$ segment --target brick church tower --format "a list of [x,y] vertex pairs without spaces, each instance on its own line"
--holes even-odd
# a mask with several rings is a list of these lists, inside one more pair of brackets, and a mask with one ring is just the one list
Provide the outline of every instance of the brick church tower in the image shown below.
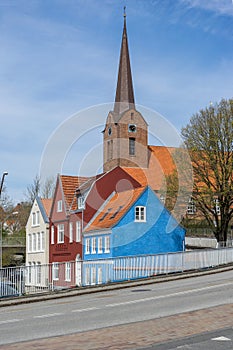
[[108,115],[103,133],[104,162],[103,169],[106,172],[118,166],[127,167],[131,167],[148,168],[148,126],[141,113],[137,111],[135,107],[134,94],[131,70],[128,44],[126,24],[126,15],[124,12],[124,23],[120,55],[117,86],[115,98],[114,109]]

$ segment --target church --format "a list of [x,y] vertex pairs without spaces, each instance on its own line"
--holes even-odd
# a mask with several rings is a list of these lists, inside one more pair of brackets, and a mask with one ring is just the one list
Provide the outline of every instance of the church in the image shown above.
[[[169,147],[148,145],[148,125],[143,115],[136,109],[127,33],[126,15],[124,12],[124,19],[115,100],[112,110],[108,113],[103,131],[103,172],[94,177],[86,177],[58,175],[56,187],[50,214],[49,263],[57,264],[61,262],[102,259],[123,256],[143,255],[183,251],[184,245],[185,230],[165,207],[163,201],[158,195],[167,175],[171,175],[176,168],[172,158],[175,148]],[[75,281],[70,281],[74,286],[81,283],[77,276]]]

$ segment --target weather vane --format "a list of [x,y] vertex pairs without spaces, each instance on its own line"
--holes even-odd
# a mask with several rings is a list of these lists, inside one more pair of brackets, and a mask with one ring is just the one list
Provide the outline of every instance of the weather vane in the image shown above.
[[126,6],[124,6],[124,17],[126,17]]

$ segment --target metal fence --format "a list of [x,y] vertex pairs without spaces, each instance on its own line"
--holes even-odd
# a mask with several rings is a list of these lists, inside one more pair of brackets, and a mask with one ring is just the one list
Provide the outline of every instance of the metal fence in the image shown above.
[[198,250],[183,252],[153,255],[124,257],[85,261],[76,261],[43,265],[34,265],[11,268],[6,268],[0,269],[0,298],[8,296],[39,293],[63,289],[85,286],[98,285],[116,282],[146,278],[159,275],[194,270],[210,268],[226,264],[233,263],[233,248],[220,248],[222,249],[204,250]]

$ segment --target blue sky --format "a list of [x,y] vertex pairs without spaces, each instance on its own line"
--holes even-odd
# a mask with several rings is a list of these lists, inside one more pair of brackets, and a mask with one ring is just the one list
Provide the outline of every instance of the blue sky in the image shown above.
[[[58,167],[43,169],[43,177],[52,175],[53,171],[73,175],[91,175],[100,169],[102,160],[101,133],[108,111],[114,99],[123,22],[123,6],[127,5],[127,24],[135,97],[138,104],[157,112],[179,132],[182,126],[186,125],[192,115],[213,102],[232,97],[233,77],[233,0],[92,0],[0,0],[0,110],[1,120],[0,137],[1,143],[0,160],[0,172],[8,171],[9,175],[4,179],[8,193],[15,202],[23,200],[26,188],[41,171],[41,164],[48,151],[46,147],[52,140],[55,157],[59,158],[59,148],[66,148]],[[72,116],[77,116],[75,124],[70,123]],[[173,142],[172,137],[166,142],[171,146]],[[156,130],[156,120],[152,120],[153,126]]]

